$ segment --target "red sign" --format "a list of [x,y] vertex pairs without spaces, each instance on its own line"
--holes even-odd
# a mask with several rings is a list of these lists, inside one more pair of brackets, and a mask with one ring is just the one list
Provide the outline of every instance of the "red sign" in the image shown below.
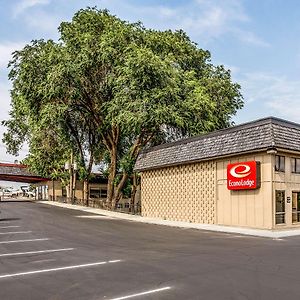
[[227,188],[230,190],[237,190],[256,189],[260,187],[260,162],[254,161],[249,161],[247,162],[243,162],[231,164],[227,165]]

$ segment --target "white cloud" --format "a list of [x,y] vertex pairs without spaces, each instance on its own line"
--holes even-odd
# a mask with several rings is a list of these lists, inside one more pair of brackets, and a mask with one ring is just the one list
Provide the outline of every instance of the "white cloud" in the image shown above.
[[48,13],[44,11],[36,11],[29,14],[25,14],[23,17],[27,25],[31,28],[37,29],[42,32],[47,32],[54,36],[57,35],[57,29],[62,21],[62,19],[57,16]]
[[145,26],[160,29],[183,29],[194,39],[201,41],[201,43],[206,43],[219,38],[225,35],[230,35],[235,38],[244,43],[256,46],[263,47],[269,46],[269,44],[250,30],[243,27],[251,26],[251,19],[246,13],[240,0],[229,0],[225,1],[219,0],[212,1],[208,0],[197,0],[189,1],[180,6],[169,6],[167,1],[163,5],[149,6],[132,6],[124,1],[121,5],[118,1],[111,0],[108,4],[108,8],[113,9],[114,12],[120,12],[122,16],[124,11],[130,11],[130,19],[134,16],[142,20]]
[[[30,30],[34,30],[35,33],[39,36],[40,33],[44,34],[47,33],[49,37],[53,38],[57,38],[57,29],[59,25],[64,18],[66,13],[63,9],[60,11],[54,13],[50,11],[47,5],[51,3],[52,0],[22,0],[12,7],[12,14],[13,18],[21,18],[25,26],[29,27]],[[63,8],[66,4],[67,0],[61,0],[60,4]]]
[[14,51],[22,49],[25,45],[25,43],[23,42],[2,42],[4,43],[0,44],[0,68],[5,68],[12,57],[12,54]]
[[176,10],[171,8],[165,7],[159,7],[159,11],[158,9],[160,15],[167,18],[171,18],[176,16]]
[[[208,43],[225,35],[232,37],[244,43],[260,47],[265,47],[270,45],[249,29],[251,26],[251,19],[246,13],[241,0],[190,0],[180,5],[176,5],[170,1],[165,1],[160,4],[150,6],[145,4],[141,1],[133,4],[129,1],[111,0],[103,0],[98,3],[97,1],[82,1],[82,7],[87,4],[91,6],[96,5],[100,8],[107,8],[122,18],[128,19],[131,21],[141,20],[145,26],[162,30],[167,29],[182,29],[188,33],[192,38],[197,40],[203,44]],[[26,23],[31,27],[40,30],[44,30],[54,34],[57,30],[58,25],[63,19],[63,15],[59,14],[54,15],[40,6],[49,4],[52,0],[23,0],[15,7],[14,14],[21,14]],[[61,7],[66,7],[67,0],[60,0]],[[40,9],[31,10],[27,12],[28,9],[36,6]]]
[[182,7],[178,12],[181,16],[182,21],[181,24],[189,31],[200,34],[209,39],[212,38],[217,38],[225,33],[234,32],[233,28],[234,29],[237,23],[244,23],[249,21],[249,17],[246,15],[240,2],[234,0],[230,1],[214,1],[203,0],[195,2],[195,9],[186,11],[182,14]]
[[[0,123],[3,119],[4,120],[9,118],[9,110],[11,109],[10,102],[10,91],[11,85],[8,83],[0,82],[0,101],[1,105],[0,116]],[[28,153],[28,146],[25,144],[21,150],[20,149],[19,155],[20,156],[16,157],[6,153],[6,147],[2,143],[3,134],[6,130],[6,128],[0,124],[0,162],[6,161],[7,162],[12,162],[16,159],[20,160],[25,158]]]
[[258,112],[262,110],[268,112],[268,115],[273,115],[277,116],[300,123],[300,117],[299,113],[300,107],[300,80],[290,79],[284,76],[277,74],[272,74],[261,72],[255,72],[253,73],[248,73],[243,76],[241,76],[239,81],[242,86],[242,90],[244,95],[245,101],[249,106],[255,108]]
[[13,12],[13,16],[16,17],[21,14],[28,9],[39,5],[46,5],[50,3],[50,0],[22,0],[14,7]]
[[240,40],[248,44],[250,44],[261,47],[270,47],[270,44],[250,31],[237,29],[233,29],[232,31],[239,39]]
[[1,105],[0,116],[0,121],[8,117],[8,112],[10,108],[10,86],[7,82],[7,84],[0,82],[0,101]]

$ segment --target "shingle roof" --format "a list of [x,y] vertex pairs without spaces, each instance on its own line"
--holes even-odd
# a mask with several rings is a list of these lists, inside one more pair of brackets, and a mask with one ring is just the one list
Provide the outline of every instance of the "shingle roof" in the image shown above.
[[5,180],[21,182],[35,183],[36,182],[45,181],[46,179],[39,176],[29,171],[25,165],[16,164],[12,164],[0,163],[0,180]]
[[295,123],[272,117],[266,118],[228,128],[220,130],[207,134],[191,138],[181,140],[176,142],[165,144],[148,149],[142,152],[139,156],[135,165],[135,170],[140,171],[194,162],[198,161],[239,154],[251,151],[255,152],[269,149],[274,147],[289,150],[300,151],[300,124]]
[[4,175],[21,176],[31,176],[34,175],[30,173],[26,167],[27,166],[20,165],[6,164],[0,163],[0,175]]

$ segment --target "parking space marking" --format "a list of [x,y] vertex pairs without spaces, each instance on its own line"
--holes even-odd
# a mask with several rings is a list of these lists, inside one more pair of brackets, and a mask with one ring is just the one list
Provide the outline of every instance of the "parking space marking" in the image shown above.
[[63,248],[61,249],[54,249],[44,250],[36,251],[24,252],[12,253],[8,253],[0,254],[0,257],[17,256],[21,255],[34,254],[51,253],[55,252],[70,251],[74,250],[74,248]]
[[0,235],[17,234],[30,233],[33,231],[18,231],[14,232],[0,232]]
[[0,229],[14,228],[17,228],[21,226],[10,225],[12,226],[6,226],[0,227]]
[[108,261],[104,261],[100,262],[90,263],[85,264],[75,265],[70,266],[62,267],[47,269],[37,270],[25,272],[18,273],[6,274],[0,275],[0,279],[23,276],[36,274],[54,272],[59,271],[70,270],[75,269],[92,267],[100,265],[108,264],[110,262]]
[[41,238],[39,239],[34,239],[18,240],[4,241],[0,241],[0,245],[1,244],[17,243],[28,242],[42,241],[51,240],[48,238]]
[[159,292],[171,289],[172,288],[168,286],[168,287],[161,288],[147,291],[135,294],[119,297],[110,299],[111,300],[120,300],[132,298],[136,297],[150,294]]

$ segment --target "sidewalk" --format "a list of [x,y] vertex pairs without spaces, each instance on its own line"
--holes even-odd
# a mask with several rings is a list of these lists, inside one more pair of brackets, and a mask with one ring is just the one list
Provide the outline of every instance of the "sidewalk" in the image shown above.
[[216,225],[193,223],[184,222],[178,221],[171,221],[154,218],[144,217],[137,215],[133,215],[105,210],[97,208],[85,207],[82,206],[63,203],[50,201],[36,201],[39,203],[51,205],[59,207],[82,211],[94,214],[102,215],[113,218],[143,223],[185,228],[204,230],[217,232],[230,233],[262,237],[272,238],[276,239],[285,237],[296,236],[300,235],[300,229],[278,230],[266,230],[235,227]]

